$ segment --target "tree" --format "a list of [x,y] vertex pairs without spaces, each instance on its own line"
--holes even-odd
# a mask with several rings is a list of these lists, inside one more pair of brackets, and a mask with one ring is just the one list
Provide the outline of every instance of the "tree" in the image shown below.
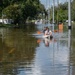
[[6,15],[6,18],[11,19],[15,20],[14,21],[14,24],[20,24],[26,22],[24,21],[26,17],[26,14],[24,17],[23,13],[23,9],[24,5],[16,4],[12,5],[11,5],[7,7],[3,10],[3,14]]
[[26,23],[25,22],[28,17],[33,18],[39,13],[44,11],[45,9],[43,5],[41,4],[39,0],[5,0],[7,1],[1,0],[2,2],[1,1],[2,4],[0,9],[2,10],[1,13],[3,10],[3,14],[6,15],[6,18],[10,18],[13,19],[15,24],[18,23],[18,24],[22,23]]
[[[58,6],[55,6],[55,12],[54,12],[55,13],[55,20],[57,23],[61,21],[62,22],[66,21],[68,19],[68,3],[67,2],[63,4],[61,3]],[[52,8],[51,9],[52,10]],[[51,17],[53,17],[51,16]],[[51,19],[52,19],[52,18]]]
[[72,4],[72,8],[71,6],[72,10],[71,12],[72,14],[72,20],[74,20],[75,22],[75,0],[73,0]]

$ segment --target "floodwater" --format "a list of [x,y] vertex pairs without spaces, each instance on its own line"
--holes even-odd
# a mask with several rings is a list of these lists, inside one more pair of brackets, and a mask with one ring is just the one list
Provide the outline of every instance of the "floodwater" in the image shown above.
[[74,62],[75,64],[74,43],[74,39],[72,43],[71,42],[71,36],[70,38],[71,34],[71,31],[65,30],[66,29],[59,31],[61,32],[56,31],[58,32],[53,32],[53,39],[49,40],[51,39],[44,38],[42,37],[42,33],[38,34],[37,31],[41,31],[42,30],[42,26],[38,25],[38,26],[33,25],[29,25],[24,28],[0,28],[0,75],[75,75],[75,67]]

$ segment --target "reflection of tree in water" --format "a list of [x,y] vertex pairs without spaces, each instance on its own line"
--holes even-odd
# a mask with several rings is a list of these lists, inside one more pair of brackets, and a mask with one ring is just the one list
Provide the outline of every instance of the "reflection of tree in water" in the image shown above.
[[71,45],[70,58],[70,64],[72,67],[72,74],[70,75],[75,75],[75,25],[73,25],[72,33],[71,36],[72,34],[71,39]]
[[71,61],[74,66],[75,64],[75,26],[73,26],[72,33],[72,40],[71,38],[72,42],[71,44],[72,44],[71,57]]
[[35,49],[37,45],[36,40],[35,38],[30,35],[27,34],[29,33],[25,31],[25,33],[23,30],[19,29],[10,29],[12,30],[7,29],[6,31],[5,29],[4,37],[5,37],[2,43],[2,39],[0,37],[0,73],[4,75],[9,75],[7,74],[15,75],[21,71],[18,71],[22,68],[27,68],[25,69],[30,68],[28,69],[32,68],[27,66],[27,65],[31,65],[33,62],[33,60],[35,56]]
[[29,33],[34,32],[36,32],[37,28],[35,25],[25,25],[25,27],[23,29],[24,31]]

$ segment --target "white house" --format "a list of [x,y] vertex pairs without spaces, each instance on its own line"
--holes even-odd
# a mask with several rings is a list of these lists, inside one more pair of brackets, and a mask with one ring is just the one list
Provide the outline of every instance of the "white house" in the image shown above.
[[11,19],[0,19],[0,23],[6,24],[10,24],[14,21]]

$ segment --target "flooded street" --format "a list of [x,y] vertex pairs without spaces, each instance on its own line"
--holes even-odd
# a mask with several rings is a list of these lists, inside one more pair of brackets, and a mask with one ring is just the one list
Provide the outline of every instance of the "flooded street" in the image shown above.
[[[43,27],[39,25],[39,26],[32,25],[34,26],[29,25],[24,28],[0,28],[0,75],[75,75],[75,56],[74,51],[75,53],[74,48],[75,48],[74,45],[75,44],[73,39],[75,38],[73,37],[72,37],[72,42],[71,40],[70,42],[71,37],[70,39],[71,32],[67,30],[65,30],[65,29],[59,32],[53,32],[53,39],[49,40],[51,39],[44,38],[43,39],[42,34],[37,34],[38,29],[40,31],[41,31]],[[71,36],[74,36],[74,33],[71,34],[73,35]]]

